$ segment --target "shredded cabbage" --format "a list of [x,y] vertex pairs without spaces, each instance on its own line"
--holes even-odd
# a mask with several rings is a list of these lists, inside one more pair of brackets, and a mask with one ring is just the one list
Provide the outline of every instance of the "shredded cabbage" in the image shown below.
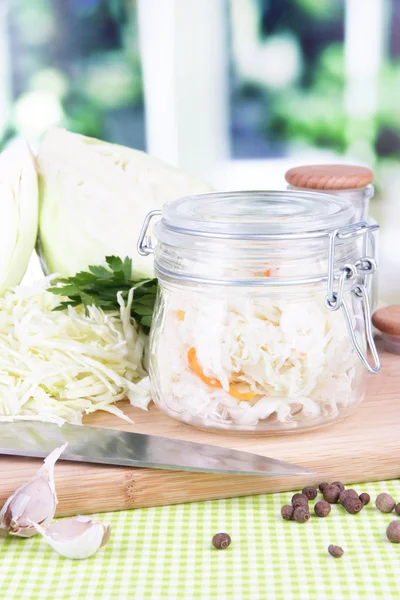
[[120,312],[106,312],[94,306],[89,307],[87,316],[83,307],[70,308],[66,311],[52,311],[61,299],[46,290],[54,276],[28,287],[20,286],[6,293],[0,300],[0,422],[15,419],[36,419],[61,423],[65,420],[72,423],[81,423],[83,414],[104,410],[131,421],[120,409],[113,405],[115,401],[128,398],[132,405],[145,409],[150,401],[149,384],[143,364],[147,337],[130,317],[130,307],[133,295],[132,289],[126,304],[120,294],[118,298]]
[[[151,346],[151,375],[153,398],[160,407],[172,416],[193,424],[220,428],[249,429],[277,429],[310,426],[328,420],[361,400],[362,396],[360,370],[341,311],[333,312],[326,309],[320,296],[314,295],[304,299],[261,298],[251,294],[244,296],[235,292],[224,298],[217,298],[198,292],[180,294],[164,292],[164,307],[157,319],[162,319],[162,323],[154,328]],[[245,401],[232,395],[232,382],[249,399]],[[188,352],[195,347],[197,362],[194,369],[188,358]]]

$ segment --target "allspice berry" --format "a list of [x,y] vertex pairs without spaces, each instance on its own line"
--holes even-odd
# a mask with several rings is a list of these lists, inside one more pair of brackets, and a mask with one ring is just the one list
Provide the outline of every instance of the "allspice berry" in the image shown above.
[[323,494],[324,500],[330,503],[330,504],[338,502],[340,494],[340,489],[335,485],[328,485],[324,490]]
[[387,528],[386,534],[389,541],[393,542],[394,543],[400,543],[400,521],[396,520],[398,521],[392,521]]
[[291,502],[293,507],[295,508],[299,506],[302,506],[307,508],[308,510],[308,499],[306,495],[302,493],[297,493],[293,495]]
[[346,489],[348,490],[343,490],[340,494],[340,502],[343,506],[344,505],[347,499],[351,497],[358,500],[359,498],[358,494],[357,493],[354,489]]
[[322,494],[324,490],[329,484],[328,482],[321,482],[319,485],[319,489]]
[[331,485],[335,485],[339,488],[341,492],[344,491],[345,487],[343,483],[340,481],[336,481],[331,484]]
[[310,500],[315,499],[318,493],[316,489],[312,486],[307,486],[303,488],[302,493]]
[[281,509],[281,515],[284,520],[292,520],[293,518],[294,509],[293,506],[289,505],[283,505]]
[[392,512],[396,504],[395,500],[387,493],[382,493],[377,496],[377,497],[375,502],[376,506],[380,511],[384,513],[388,513]]
[[212,538],[212,542],[213,546],[217,549],[225,549],[231,544],[231,540],[230,536],[226,533],[218,533]]
[[310,517],[310,513],[308,509],[308,506],[307,508],[303,506],[297,506],[294,510],[293,516],[294,520],[300,523],[304,523],[308,521]]
[[340,546],[332,545],[332,544],[328,546],[328,552],[335,558],[339,558],[344,554],[344,550]]
[[362,502],[359,498],[355,498],[351,496],[350,497],[348,496],[345,501],[343,505],[343,506],[347,512],[351,514],[355,514],[361,511],[363,507],[364,506]]
[[329,503],[325,501],[320,501],[315,504],[314,509],[315,514],[319,517],[323,518],[327,516],[328,516],[331,511],[331,507]]
[[367,493],[362,493],[359,495],[359,499],[360,499],[364,506],[368,504],[369,504],[370,500],[370,495]]
[[396,503],[395,509],[395,513],[400,516],[400,503],[398,503],[397,505]]

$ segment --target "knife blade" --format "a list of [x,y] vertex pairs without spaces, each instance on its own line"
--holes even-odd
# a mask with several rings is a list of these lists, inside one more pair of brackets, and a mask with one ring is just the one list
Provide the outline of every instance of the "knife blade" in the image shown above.
[[68,446],[60,458],[64,460],[134,467],[228,474],[269,475],[301,475],[314,473],[313,471],[291,463],[246,452],[215,446],[163,437],[111,429],[69,424],[60,425],[35,421],[0,422],[0,454],[19,456],[44,458],[57,447],[67,442]]

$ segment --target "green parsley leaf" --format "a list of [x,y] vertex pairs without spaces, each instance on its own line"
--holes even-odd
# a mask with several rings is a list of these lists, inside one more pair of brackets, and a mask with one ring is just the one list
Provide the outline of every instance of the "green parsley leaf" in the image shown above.
[[132,276],[132,261],[128,256],[124,260],[114,256],[106,256],[106,263],[108,267],[101,266],[89,266],[89,271],[82,271],[71,277],[59,279],[56,286],[51,287],[47,290],[66,299],[61,302],[54,310],[64,310],[71,306],[75,307],[81,304],[87,307],[93,304],[105,310],[119,310],[116,293],[121,292],[126,303],[129,292],[133,287],[134,292],[131,310],[132,317],[148,332],[150,327],[158,287],[156,279],[144,279]]

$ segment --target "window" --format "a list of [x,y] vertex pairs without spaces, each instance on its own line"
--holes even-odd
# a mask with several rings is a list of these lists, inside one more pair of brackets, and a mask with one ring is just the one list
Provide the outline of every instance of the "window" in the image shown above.
[[239,158],[251,158],[285,156],[295,147],[318,146],[343,152],[345,148],[345,113],[342,101],[344,86],[344,7],[342,0],[323,0],[319,2],[307,0],[265,0],[261,2],[242,0],[230,0],[231,58],[232,65],[230,81],[230,129],[232,156]]
[[0,4],[0,71],[3,83],[0,92],[0,144],[4,147],[15,134],[25,136],[34,146],[44,131],[54,124],[89,135],[143,149],[168,162],[206,178],[219,188],[232,189],[284,187],[284,170],[296,164],[310,162],[359,162],[370,165],[376,172],[376,192],[371,211],[381,224],[381,288],[384,298],[391,302],[400,291],[396,278],[400,241],[396,225],[400,218],[400,204],[397,199],[400,176],[400,112],[397,105],[400,94],[400,0],[69,0],[6,0]]
[[5,84],[0,96],[1,113],[0,132],[3,144],[16,134],[26,137],[34,144],[49,127],[56,125],[91,136],[144,149],[145,145],[143,93],[138,41],[135,1],[93,0],[36,0],[29,2],[22,0],[6,0],[1,6],[2,51],[0,61]]

